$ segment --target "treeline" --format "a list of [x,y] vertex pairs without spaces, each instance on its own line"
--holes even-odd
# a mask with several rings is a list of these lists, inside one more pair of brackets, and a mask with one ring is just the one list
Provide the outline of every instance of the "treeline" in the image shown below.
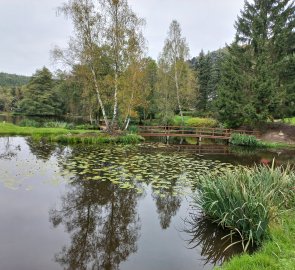
[[161,124],[169,124],[175,115],[179,115],[183,120],[185,115],[212,117],[218,119],[224,126],[233,127],[244,125],[253,125],[277,118],[295,115],[295,44],[294,17],[295,11],[294,2],[289,0],[257,0],[250,2],[246,1],[244,9],[236,21],[236,35],[233,43],[225,48],[211,52],[201,52],[198,56],[190,59],[188,46],[177,21],[172,21],[161,53],[157,61],[145,56],[146,44],[141,31],[144,21],[132,11],[126,0],[117,1],[99,0],[97,6],[91,1],[70,0],[58,10],[73,21],[75,33],[66,49],[57,48],[52,52],[55,59],[68,65],[70,71],[59,71],[53,76],[47,68],[37,70],[25,87],[6,90],[0,89],[0,110],[16,111],[21,113],[39,115],[56,115],[65,114],[85,116],[91,121],[104,120],[108,129],[127,128],[131,120],[139,122],[152,121]]
[[26,76],[19,75],[13,74],[11,74],[0,72],[0,87],[11,87],[22,86],[28,83],[30,79],[30,77]]

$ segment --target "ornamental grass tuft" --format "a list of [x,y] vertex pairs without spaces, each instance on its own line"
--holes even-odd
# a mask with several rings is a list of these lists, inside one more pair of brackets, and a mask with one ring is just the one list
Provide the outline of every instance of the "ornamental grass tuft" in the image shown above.
[[286,168],[279,167],[277,168],[265,166],[256,166],[253,168],[240,168],[226,171],[221,174],[210,174],[202,177],[199,186],[199,192],[196,197],[196,201],[199,205],[206,216],[224,228],[230,229],[232,233],[238,234],[241,238],[241,242],[245,251],[251,246],[259,246],[269,235],[269,225],[282,211],[295,207],[295,174],[290,165]]

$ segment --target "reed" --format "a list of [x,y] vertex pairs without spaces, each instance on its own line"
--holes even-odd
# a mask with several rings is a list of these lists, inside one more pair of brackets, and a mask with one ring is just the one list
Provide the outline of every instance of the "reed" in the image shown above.
[[286,209],[295,207],[295,174],[289,166],[285,169],[281,167],[256,166],[253,168],[238,168],[232,171],[226,171],[221,174],[211,174],[203,176],[200,180],[198,197],[196,195],[196,201],[206,216],[224,228],[229,228],[232,234],[237,234],[241,237],[241,242],[245,251],[247,250],[249,246],[260,245],[268,236],[270,222],[274,221],[279,214]]

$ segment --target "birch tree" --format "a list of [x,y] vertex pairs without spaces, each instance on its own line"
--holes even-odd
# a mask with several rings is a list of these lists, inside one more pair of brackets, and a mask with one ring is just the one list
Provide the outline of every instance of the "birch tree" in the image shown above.
[[[128,4],[127,0],[69,0],[58,8],[58,13],[63,14],[73,22],[74,30],[74,37],[72,37],[66,50],[55,49],[53,53],[55,59],[60,59],[66,64],[71,66],[80,65],[85,66],[88,70],[93,87],[108,131],[113,131],[117,125],[119,102],[118,96],[119,88],[119,77],[127,68],[134,58],[133,55],[138,55],[143,52],[144,43],[144,39],[141,32],[141,28],[144,22],[131,9]],[[110,85],[110,77],[113,78],[113,87],[104,87]],[[110,97],[112,102],[113,110],[109,110]]]
[[105,14],[106,41],[110,49],[110,53],[114,74],[114,105],[112,121],[112,125],[116,125],[118,118],[119,98],[118,100],[119,84],[119,77],[123,72],[127,70],[128,66],[140,61],[141,55],[144,50],[144,40],[141,29],[145,22],[135,14],[129,6],[127,0],[100,0]]
[[159,66],[165,67],[166,71],[164,69],[163,71],[173,82],[175,93],[176,98],[177,108],[182,119],[182,123],[184,123],[183,116],[183,99],[186,99],[188,93],[189,95],[194,91],[189,87],[195,87],[196,84],[188,82],[193,80],[194,76],[191,76],[192,71],[188,65],[187,61],[189,57],[189,48],[185,38],[182,36],[180,24],[175,20],[173,20],[169,27],[168,36],[164,43],[164,47],[159,59]]

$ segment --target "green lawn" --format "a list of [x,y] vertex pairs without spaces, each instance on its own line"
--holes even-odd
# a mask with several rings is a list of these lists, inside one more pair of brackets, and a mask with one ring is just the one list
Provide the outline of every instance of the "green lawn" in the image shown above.
[[229,270],[295,270],[295,212],[289,212],[281,216],[281,219],[278,223],[271,226],[270,231],[271,240],[266,241],[261,249],[257,252],[251,255],[245,254],[235,257],[221,267],[217,267],[216,269]]
[[69,143],[83,143],[87,144],[106,143],[121,143],[126,144],[133,143],[137,143],[143,140],[141,136],[134,134],[124,134],[116,136],[111,136],[107,134],[97,130],[71,130],[63,128],[47,128],[25,127],[21,127],[13,124],[7,123],[0,123],[0,136],[12,136],[18,135],[23,136],[30,136],[34,139],[38,140],[43,139],[54,142]]

